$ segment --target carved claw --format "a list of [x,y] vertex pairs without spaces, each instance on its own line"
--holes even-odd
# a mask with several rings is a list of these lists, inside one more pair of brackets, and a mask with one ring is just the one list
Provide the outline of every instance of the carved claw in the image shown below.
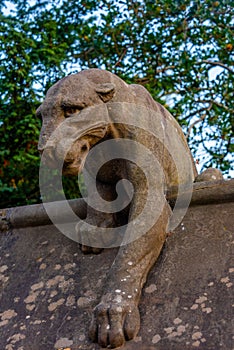
[[114,301],[106,303],[102,302],[96,306],[94,310],[91,324],[89,332],[90,339],[94,342],[96,342],[102,347],[107,347],[116,348],[122,346],[126,340],[130,340],[134,338],[137,334],[139,330],[140,326],[140,317],[138,308],[136,304],[132,302],[131,303],[127,301],[118,302]]

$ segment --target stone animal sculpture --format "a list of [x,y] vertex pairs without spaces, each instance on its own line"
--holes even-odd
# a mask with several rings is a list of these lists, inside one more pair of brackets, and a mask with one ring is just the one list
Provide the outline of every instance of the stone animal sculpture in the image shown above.
[[[115,75],[107,71],[96,69],[90,69],[66,77],[58,82],[49,89],[44,101],[37,111],[37,115],[41,116],[43,120],[38,149],[41,153],[47,148],[48,160],[48,165],[54,165],[57,159],[64,157],[63,168],[64,174],[76,175],[80,172],[91,149],[105,141],[119,138],[135,140],[143,145],[155,155],[164,174],[163,180],[157,172],[152,176],[156,183],[163,181],[164,192],[159,192],[159,196],[155,199],[155,203],[160,202],[161,207],[160,214],[152,227],[142,235],[121,246],[107,277],[101,301],[94,309],[90,330],[90,338],[101,346],[115,348],[121,346],[127,340],[133,339],[139,331],[140,323],[140,317],[138,307],[141,292],[149,271],[157,259],[167,236],[167,227],[172,211],[166,197],[167,191],[172,187],[178,186],[179,182],[193,181],[197,171],[192,167],[192,175],[185,173],[179,179],[178,170],[170,154],[170,149],[176,148],[173,137],[168,130],[168,124],[172,125],[185,150],[188,155],[188,159],[182,159],[181,166],[192,159],[181,129],[177,123],[167,110],[154,100],[144,87],[137,85],[129,85]],[[118,227],[135,219],[141,211],[146,201],[148,184],[143,171],[133,162],[122,159],[116,159],[105,164],[97,174],[96,182],[98,191],[102,198],[109,202],[116,199],[116,185],[119,180],[124,178],[130,181],[134,187],[134,192],[130,205],[116,213],[107,213],[88,207],[86,222],[96,226],[96,231],[100,227]],[[144,115],[139,118],[143,127],[139,128],[135,126],[113,122],[111,115],[112,107],[119,105],[123,104],[123,118],[127,111],[126,106],[134,106],[137,118],[141,110],[150,110],[157,114],[167,147],[156,137],[152,137],[148,131],[143,130],[144,124],[150,122],[144,119]],[[61,150],[69,137],[69,132],[64,135],[61,130],[58,137],[48,141],[56,128],[67,122],[67,129],[75,131],[79,127],[79,123],[71,121],[77,120],[84,115],[95,117],[95,110],[103,106],[108,112],[109,122],[102,125],[97,123],[90,126],[87,132],[74,139],[68,151],[64,153]],[[82,251],[86,253],[97,253],[101,251],[101,247],[81,244]],[[85,236],[86,224],[80,224],[78,228],[81,239]],[[56,146],[59,141],[61,146]],[[99,113],[95,118],[99,119]],[[149,124],[146,129],[149,130]]]

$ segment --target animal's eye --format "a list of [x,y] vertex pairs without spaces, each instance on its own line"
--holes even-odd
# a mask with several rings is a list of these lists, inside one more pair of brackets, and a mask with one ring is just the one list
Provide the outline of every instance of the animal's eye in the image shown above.
[[66,118],[70,117],[74,114],[76,114],[80,112],[83,108],[80,106],[62,106],[62,108],[64,112],[64,117]]

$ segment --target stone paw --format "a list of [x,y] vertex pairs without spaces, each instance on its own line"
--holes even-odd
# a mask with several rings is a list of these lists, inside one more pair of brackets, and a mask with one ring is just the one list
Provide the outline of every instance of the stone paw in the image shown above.
[[112,302],[106,303],[102,302],[96,306],[94,310],[91,324],[89,334],[90,338],[93,342],[97,342],[101,347],[107,348],[117,348],[121,346],[125,343],[125,340],[130,340],[134,338],[137,334],[139,330],[140,326],[140,317],[138,308],[136,304],[132,302],[125,301],[115,300]]

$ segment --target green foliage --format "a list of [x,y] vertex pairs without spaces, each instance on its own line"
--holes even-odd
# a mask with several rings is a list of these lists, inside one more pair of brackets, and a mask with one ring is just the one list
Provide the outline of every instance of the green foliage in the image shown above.
[[104,68],[116,73],[128,82],[142,84],[150,91],[154,98],[166,106],[178,120],[187,135],[190,147],[196,159],[200,159],[204,166],[216,166],[226,173],[233,169],[233,133],[234,129],[233,108],[233,82],[234,78],[233,55],[234,44],[232,6],[229,0],[212,1],[208,0],[189,1],[185,0],[145,0],[133,1],[129,0],[75,1],[67,0],[47,1],[11,0],[12,8],[11,13],[4,6],[10,2],[1,0],[0,5],[0,37],[1,43],[0,64],[0,136],[1,140],[0,153],[0,182],[2,207],[38,202],[40,198],[38,183],[39,156],[37,150],[37,142],[42,121],[35,119],[35,111],[48,88],[56,81],[67,74],[91,67]]

